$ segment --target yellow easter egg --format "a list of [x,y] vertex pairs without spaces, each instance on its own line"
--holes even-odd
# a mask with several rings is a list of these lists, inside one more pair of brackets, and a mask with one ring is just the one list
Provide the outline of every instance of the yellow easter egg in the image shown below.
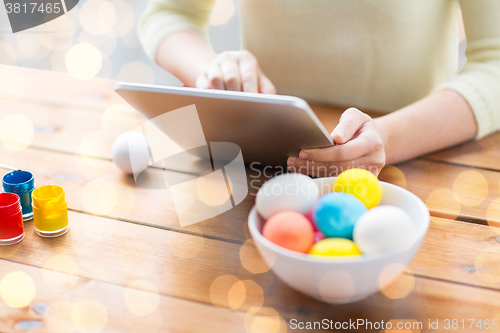
[[313,255],[328,256],[343,256],[358,255],[362,254],[353,241],[343,238],[326,238],[314,244],[308,253]]
[[367,170],[355,168],[353,169],[349,169],[341,173],[338,177],[333,186],[333,192],[342,192],[350,194],[354,196],[364,203],[367,209],[373,208],[379,204],[382,196],[382,190],[377,177]]

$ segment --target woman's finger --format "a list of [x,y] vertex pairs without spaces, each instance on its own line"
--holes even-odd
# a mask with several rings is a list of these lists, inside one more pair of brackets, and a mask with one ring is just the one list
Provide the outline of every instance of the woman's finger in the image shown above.
[[238,91],[242,91],[240,74],[238,65],[237,61],[232,60],[221,62],[220,67],[221,67],[224,85],[226,90]]
[[208,69],[206,75],[208,79],[209,84],[209,88],[213,89],[224,90],[222,71],[219,65],[220,64],[212,64]]
[[196,88],[203,89],[209,89],[209,84],[208,79],[206,75],[207,74],[202,74],[200,75],[199,75],[196,81],[195,86]]
[[267,78],[268,77],[261,72],[260,71],[259,84],[259,91],[260,93],[269,94],[276,94],[276,89],[272,82]]
[[241,76],[242,87],[244,92],[251,92],[258,93],[258,65],[256,59],[247,51],[239,60],[240,78]]
[[348,108],[342,115],[339,123],[333,131],[331,135],[333,140],[337,143],[341,144],[345,143],[351,139],[362,125],[372,119],[369,116],[359,110],[355,108]]
[[364,131],[356,138],[342,145],[336,145],[332,147],[316,149],[308,149],[302,150],[299,154],[300,159],[321,162],[337,162],[354,160],[371,152],[382,148],[382,143],[378,136],[372,131]]

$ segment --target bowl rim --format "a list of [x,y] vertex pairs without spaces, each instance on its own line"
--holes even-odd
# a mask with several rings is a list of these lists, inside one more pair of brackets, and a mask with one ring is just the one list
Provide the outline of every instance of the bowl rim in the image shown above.
[[[257,217],[260,217],[255,205],[252,207],[248,216],[248,226],[252,239],[257,239],[256,241],[261,243],[273,251],[290,258],[308,262],[314,262],[342,264],[346,264],[373,261],[408,251],[421,239],[423,239],[428,230],[430,222],[430,213],[424,202],[416,195],[406,189],[390,183],[378,181],[386,186],[407,192],[427,214],[425,214],[422,228],[413,236],[412,246],[402,245],[385,252],[366,255],[365,254],[359,255],[334,258],[308,254],[299,252],[284,248],[272,242],[263,236],[257,228]],[[322,178],[312,179],[317,183],[323,180],[331,180],[338,177],[326,177]]]

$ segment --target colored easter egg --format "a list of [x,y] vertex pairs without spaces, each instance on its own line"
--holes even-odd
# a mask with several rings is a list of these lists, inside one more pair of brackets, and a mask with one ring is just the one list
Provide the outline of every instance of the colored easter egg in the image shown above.
[[383,252],[399,246],[409,245],[414,229],[414,224],[411,218],[407,212],[397,206],[382,205],[369,210],[361,216],[354,227],[353,236],[354,241],[360,250],[367,254]]
[[352,239],[352,234],[354,226],[359,217],[367,210],[364,204],[358,199],[350,194],[342,193],[329,193],[320,198],[314,208],[314,220],[317,227],[326,237],[338,237]]
[[262,233],[268,240],[278,245],[288,249],[300,252],[307,252],[311,247],[313,243],[314,232],[310,223],[302,214],[292,211],[285,211],[274,214],[264,225]]
[[259,190],[256,197],[256,206],[259,213],[264,219],[268,219],[274,214],[283,211],[295,211],[302,214],[306,214],[311,210],[319,196],[319,189],[317,184],[309,177],[301,174],[292,173],[281,175],[273,178],[263,184]]
[[382,190],[377,177],[367,170],[356,168],[343,171],[338,177],[333,186],[333,192],[342,192],[350,194],[356,197],[369,209],[378,205],[382,196]]
[[358,255],[362,254],[354,242],[350,240],[342,238],[326,238],[314,244],[308,253],[313,255],[328,256],[345,256]]
[[321,232],[316,230],[315,232],[314,230],[314,241],[315,243],[320,241],[321,240],[325,239],[325,237]]
[[314,213],[314,206],[313,209],[310,210],[305,216],[309,221],[313,227],[314,230],[317,231],[317,228],[314,222],[313,211]]

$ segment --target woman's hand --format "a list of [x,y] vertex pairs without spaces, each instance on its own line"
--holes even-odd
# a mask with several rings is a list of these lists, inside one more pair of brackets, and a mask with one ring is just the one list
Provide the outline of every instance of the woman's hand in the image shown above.
[[384,166],[386,161],[383,140],[376,126],[374,121],[371,117],[355,108],[349,108],[342,115],[339,123],[334,130],[331,135],[336,145],[332,147],[317,149],[306,149],[301,151],[298,157],[290,157],[287,163],[291,172],[297,172],[317,177],[335,176],[348,169],[353,168],[362,168],[371,172],[377,176]]
[[255,57],[249,51],[243,50],[241,51],[231,51],[222,53],[216,56],[201,75],[196,79],[196,88],[227,90],[249,92],[260,93],[275,94],[276,90],[274,86],[271,82],[262,72]]

